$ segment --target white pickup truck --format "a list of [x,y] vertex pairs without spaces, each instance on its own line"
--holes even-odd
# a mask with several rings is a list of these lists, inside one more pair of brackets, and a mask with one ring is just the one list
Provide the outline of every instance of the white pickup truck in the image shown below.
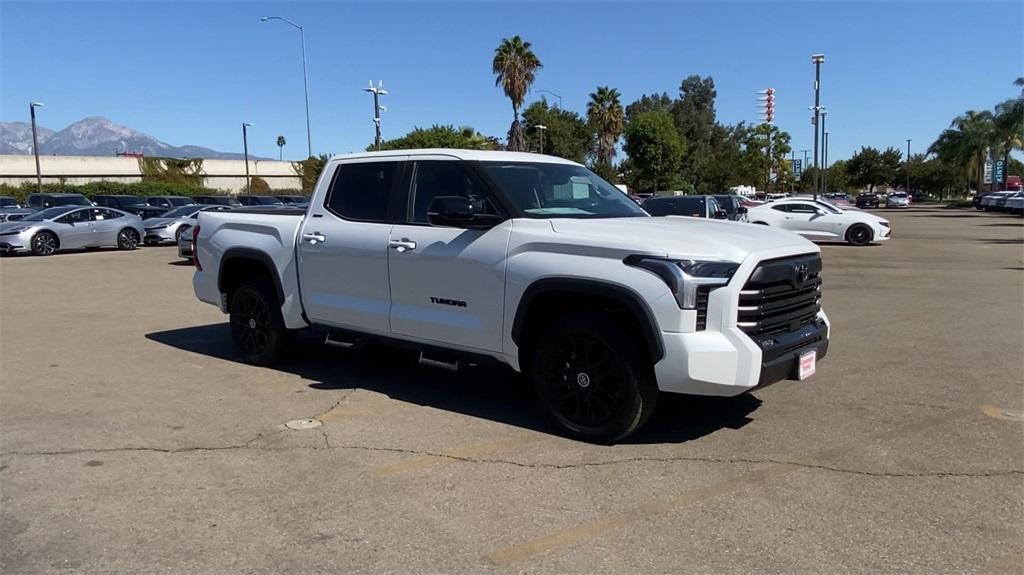
[[195,233],[194,289],[199,299],[229,313],[231,335],[249,362],[268,366],[285,353],[297,329],[322,331],[326,343],[347,346],[374,340],[416,347],[422,363],[458,369],[459,364],[493,358],[532,378],[545,413],[569,436],[596,442],[614,442],[637,430],[653,412],[659,392],[736,396],[780,380],[808,378],[828,349],[829,323],[820,307],[821,259],[817,246],[793,233],[735,222],[649,216],[631,199],[580,164],[539,154],[444,149],[363,153],[332,158],[321,175],[307,211],[247,209],[200,213]]

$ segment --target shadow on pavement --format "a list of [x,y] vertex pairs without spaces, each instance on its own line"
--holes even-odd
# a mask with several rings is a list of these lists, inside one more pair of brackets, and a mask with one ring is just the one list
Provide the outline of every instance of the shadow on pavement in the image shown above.
[[996,245],[1017,245],[1024,244],[1024,238],[1000,239],[980,239],[977,241],[981,242]]
[[975,218],[984,214],[980,213],[940,213],[933,212],[929,213],[925,213],[913,214],[908,217],[924,217],[947,218]]
[[177,266],[187,267],[191,267],[194,265],[192,261],[183,259],[179,260],[168,262],[168,265]]
[[[547,433],[555,432],[538,408],[529,382],[505,366],[472,366],[456,374],[419,366],[412,352],[372,345],[359,350],[342,350],[325,345],[311,332],[301,333],[289,359],[272,368],[303,377],[315,391],[362,388],[384,394],[396,400],[435,408]],[[677,443],[697,439],[723,428],[739,429],[753,420],[747,416],[761,406],[761,401],[750,394],[730,399],[662,394],[655,414],[641,431],[621,442],[626,444]],[[211,324],[146,334],[147,339],[182,350],[233,362],[244,363],[233,344],[226,324]]]
[[1020,221],[1016,222],[1006,222],[996,223],[982,224],[983,226],[988,227],[1024,227],[1024,222]]

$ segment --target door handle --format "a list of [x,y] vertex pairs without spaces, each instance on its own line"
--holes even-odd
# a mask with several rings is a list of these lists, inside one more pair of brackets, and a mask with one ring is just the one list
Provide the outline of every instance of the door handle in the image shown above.
[[319,232],[313,232],[311,233],[304,233],[302,237],[303,241],[305,241],[315,245],[318,243],[324,243],[327,237]]
[[403,238],[400,240],[389,240],[389,247],[396,250],[400,253],[407,251],[415,250],[417,245],[415,241],[412,241],[407,238]]

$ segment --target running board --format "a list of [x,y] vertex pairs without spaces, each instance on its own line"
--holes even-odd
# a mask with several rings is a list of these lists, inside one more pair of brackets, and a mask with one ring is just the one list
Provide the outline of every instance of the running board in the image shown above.
[[364,343],[363,339],[356,336],[335,331],[329,331],[325,338],[324,344],[345,349],[350,349],[358,347]]
[[461,354],[439,350],[421,350],[419,357],[419,364],[451,371],[460,371],[462,357]]

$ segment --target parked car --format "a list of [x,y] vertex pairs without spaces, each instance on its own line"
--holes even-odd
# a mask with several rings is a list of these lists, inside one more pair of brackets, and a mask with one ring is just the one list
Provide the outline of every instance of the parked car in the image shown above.
[[120,209],[120,210],[138,215],[143,219],[148,219],[161,215],[167,211],[167,208],[148,204],[145,198],[141,196],[131,195],[112,195],[97,195],[92,198],[96,205]]
[[985,194],[977,193],[972,196],[972,203],[973,207],[977,210],[983,210],[981,203]]
[[40,210],[47,208],[59,206],[93,206],[95,204],[83,195],[76,193],[33,193],[28,196],[27,201],[28,207]]
[[992,202],[993,206],[993,211],[999,212],[1003,212],[1007,211],[1006,208],[1007,201],[1012,197],[1016,195],[1015,191],[1004,194],[1002,194],[998,197]]
[[7,253],[30,251],[35,254],[45,256],[64,249],[87,248],[114,246],[126,250],[136,249],[143,236],[142,220],[138,215],[111,208],[98,207],[58,206],[42,210],[17,221],[0,224],[0,251]]
[[196,227],[194,222],[191,224],[184,224],[180,229],[177,242],[178,256],[183,259],[191,261],[193,257],[193,243],[195,227]]
[[739,221],[746,222],[748,209],[742,197],[737,195],[715,195],[714,197],[721,207],[727,214],[727,219],[734,221]]
[[728,219],[728,213],[713,196],[697,195],[684,196],[653,197],[644,201],[642,206],[651,216],[685,216],[712,219]]
[[15,198],[8,196],[0,196],[0,222],[18,220],[29,214],[34,213],[36,210],[30,208],[22,207]]
[[778,227],[792,231],[814,241],[843,241],[860,246],[888,240],[892,231],[888,221],[869,213],[856,210],[843,210],[824,200],[794,198],[770,203],[748,210],[748,218],[751,223]]
[[147,202],[148,204],[169,209],[190,205],[195,205],[196,203],[193,199],[185,196],[163,195],[159,196],[147,196]]
[[149,245],[157,245],[164,242],[178,241],[179,233],[182,229],[195,223],[197,213],[206,210],[231,210],[231,206],[207,205],[194,204],[176,208],[168,211],[159,217],[151,218],[145,221],[145,227],[144,244]]
[[285,204],[308,204],[310,199],[308,196],[300,195],[279,195],[275,197]]
[[1018,192],[1008,198],[1005,205],[1005,211],[1018,215],[1024,215],[1024,192]]
[[194,196],[193,199],[197,204],[214,205],[238,206],[242,204],[233,196],[223,195],[204,195],[202,196]]
[[855,201],[855,206],[862,209],[871,208],[880,208],[880,198],[878,194],[874,193],[864,193],[858,195]]
[[307,211],[243,209],[220,213],[199,212],[192,285],[198,298],[228,313],[231,335],[247,361],[266,366],[283,357],[297,330],[309,328],[323,332],[326,343],[349,347],[368,340],[399,342],[419,349],[421,363],[455,369],[472,361],[495,360],[531,376],[546,414],[566,435],[590,441],[611,443],[637,430],[651,414],[660,392],[735,396],[783,379],[808,377],[828,349],[829,324],[820,307],[820,248],[795,234],[757,226],[684,218],[652,218],[621,191],[578,163],[542,154],[448,149],[360,153],[328,160]]
[[998,211],[999,201],[1018,192],[1012,191],[997,191],[985,195],[980,202],[981,209],[987,212]]
[[904,192],[893,192],[887,195],[885,206],[887,209],[892,208],[910,208],[910,198],[908,194]]
[[11,209],[22,208],[21,204],[17,202],[16,198],[8,196],[0,196],[0,209]]
[[242,194],[236,197],[239,203],[244,206],[275,205],[282,205],[287,203],[275,196],[257,195],[246,195]]

